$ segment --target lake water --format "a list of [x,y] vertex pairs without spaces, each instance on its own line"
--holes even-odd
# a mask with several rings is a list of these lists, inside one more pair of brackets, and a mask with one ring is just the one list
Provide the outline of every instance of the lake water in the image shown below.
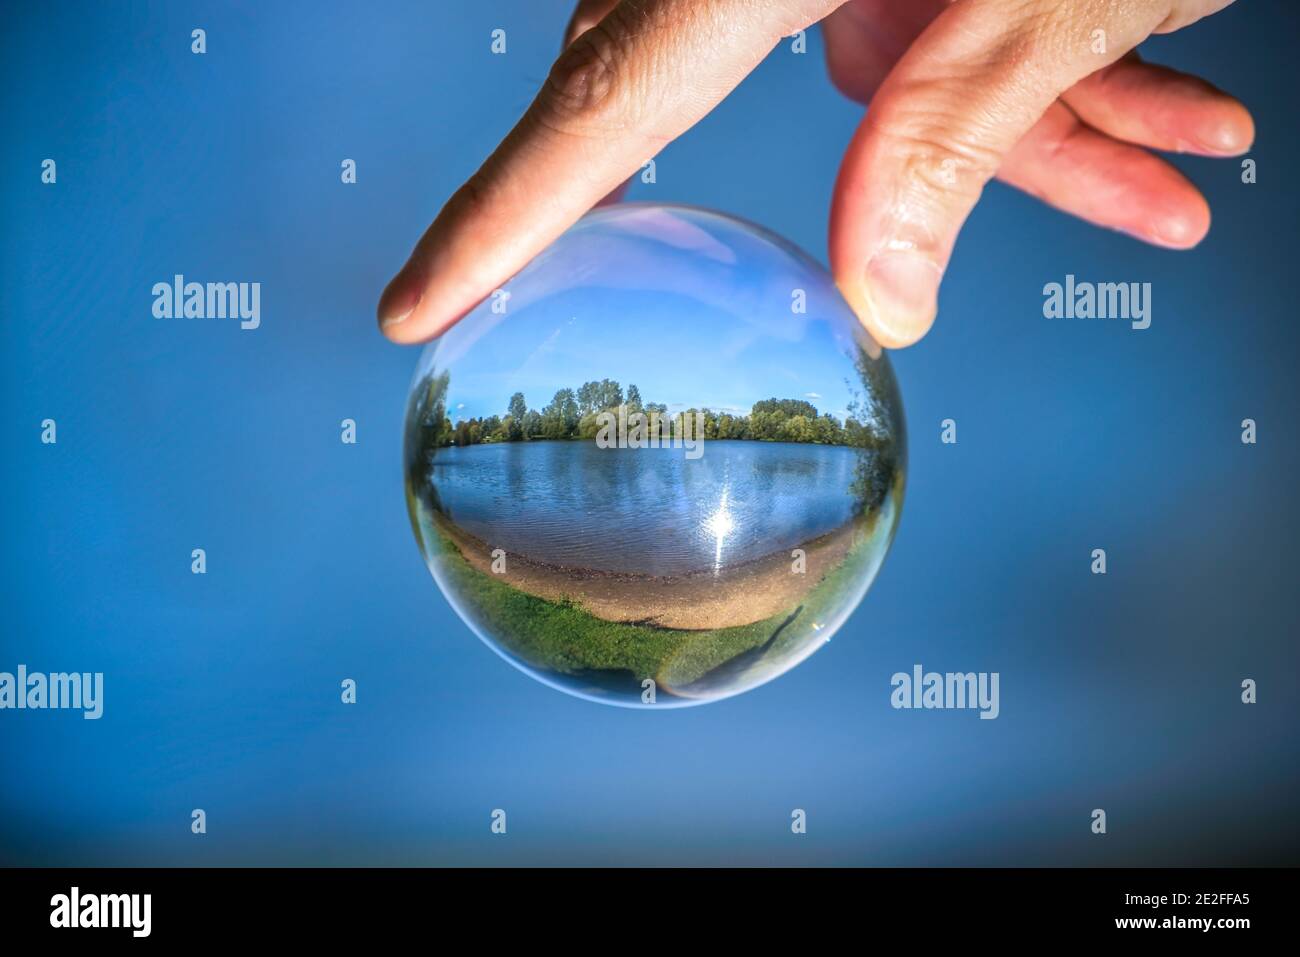
[[443,512],[461,527],[492,546],[542,562],[605,571],[671,576],[730,565],[796,546],[846,523],[852,516],[855,502],[849,491],[859,451],[845,447],[740,441],[704,442],[702,458],[687,460],[683,449],[601,449],[592,441],[523,442],[444,448],[434,454],[431,474]]

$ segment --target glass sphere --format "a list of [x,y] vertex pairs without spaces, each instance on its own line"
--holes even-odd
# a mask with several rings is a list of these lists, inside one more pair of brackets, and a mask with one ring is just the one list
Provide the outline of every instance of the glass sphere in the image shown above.
[[703,209],[633,203],[598,209],[583,218],[509,282],[423,351],[412,386],[405,425],[405,490],[413,527],[426,562],[449,603],[485,643],[528,674],[558,689],[601,702],[638,707],[670,707],[716,700],[753,688],[789,670],[827,642],[861,601],[889,548],[901,512],[906,458],[903,411],[890,363],[863,329],[822,267],[787,241],[746,222]]

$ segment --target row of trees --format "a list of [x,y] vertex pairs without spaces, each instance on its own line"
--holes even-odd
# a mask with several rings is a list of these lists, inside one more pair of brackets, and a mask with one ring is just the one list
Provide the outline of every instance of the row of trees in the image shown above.
[[842,445],[863,445],[862,425],[850,417],[844,423],[829,413],[820,414],[812,404],[804,400],[772,398],[755,403],[748,415],[692,408],[670,416],[664,403],[644,402],[636,385],[631,383],[625,392],[617,381],[607,379],[585,383],[577,389],[561,388],[541,410],[529,407],[524,395],[517,391],[510,399],[505,414],[459,420],[453,424],[442,409],[442,423],[429,423],[439,434],[430,437],[436,446],[464,446],[502,442],[545,440],[594,439],[600,427],[598,417],[602,411],[617,415],[621,406],[627,415],[643,412],[651,423],[651,413],[657,413],[662,435],[669,437],[683,415],[690,417],[693,436],[696,411],[704,412],[704,439],[774,441]]

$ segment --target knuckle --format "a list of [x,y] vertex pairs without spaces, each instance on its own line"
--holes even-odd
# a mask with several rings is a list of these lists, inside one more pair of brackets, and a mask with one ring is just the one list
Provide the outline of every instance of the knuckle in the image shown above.
[[595,134],[619,126],[620,90],[626,65],[626,41],[615,16],[611,15],[582,34],[568,46],[553,66],[538,102],[538,119],[545,125],[566,133]]
[[481,170],[466,181],[452,196],[446,206],[460,216],[468,217],[480,215],[489,206],[490,190],[486,182],[487,174],[485,170]]
[[906,181],[926,191],[975,196],[996,173],[1002,157],[997,149],[988,145],[988,138],[975,123],[950,111],[907,114],[890,118],[880,129],[886,138],[891,152],[901,158],[901,172]]

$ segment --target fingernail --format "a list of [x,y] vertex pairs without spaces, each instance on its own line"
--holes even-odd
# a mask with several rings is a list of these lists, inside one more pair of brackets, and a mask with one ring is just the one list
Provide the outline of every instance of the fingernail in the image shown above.
[[1185,248],[1192,244],[1194,236],[1194,227],[1190,222],[1183,218],[1175,216],[1156,220],[1152,226],[1152,238],[1162,245],[1180,249]]
[[932,260],[917,252],[909,250],[887,250],[876,254],[867,265],[861,303],[850,302],[873,336],[886,348],[899,348],[914,343],[924,335],[933,323],[937,309],[937,293],[941,277],[941,270]]
[[378,311],[380,328],[385,329],[400,323],[410,316],[422,298],[423,290],[419,285],[409,282],[404,282],[400,273],[388,286],[381,297]]
[[1243,151],[1245,147],[1244,138],[1232,123],[1217,122],[1206,126],[1197,131],[1196,138],[1202,149],[1209,152],[1225,155],[1234,155]]

